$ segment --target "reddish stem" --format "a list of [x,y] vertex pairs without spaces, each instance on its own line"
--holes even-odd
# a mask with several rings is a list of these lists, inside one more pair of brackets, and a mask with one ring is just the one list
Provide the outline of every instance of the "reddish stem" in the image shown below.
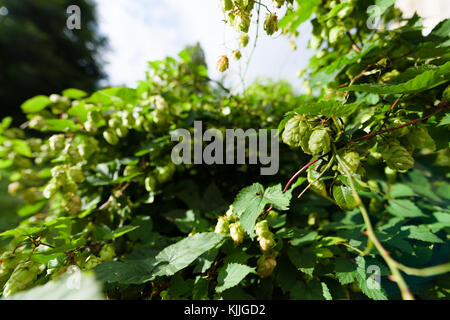
[[351,142],[356,142],[373,137],[377,135],[392,131],[420,122],[429,118],[441,112],[447,108],[448,108],[449,104],[449,102],[445,102],[438,106],[438,109],[433,112],[430,114],[424,117],[416,119],[404,124],[390,128],[371,133],[361,137],[352,140]]
[[[285,193],[293,182],[294,182],[296,178],[312,165],[322,158],[323,157],[320,157],[311,161],[302,168],[293,176],[291,178],[288,182],[283,190],[283,193]],[[273,205],[272,205],[263,213],[265,214],[269,213],[273,208]]]

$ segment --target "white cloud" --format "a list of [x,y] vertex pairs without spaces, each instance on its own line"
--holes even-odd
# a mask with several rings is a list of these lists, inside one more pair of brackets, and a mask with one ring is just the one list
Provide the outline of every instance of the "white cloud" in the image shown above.
[[[215,69],[217,59],[223,54],[230,54],[232,50],[237,48],[238,33],[223,22],[224,17],[218,5],[218,0],[191,0],[187,1],[179,0],[97,0],[101,31],[109,38],[111,50],[105,57],[109,63],[106,68],[111,84],[116,85],[124,84],[134,87],[137,81],[144,78],[144,74],[147,67],[147,61],[163,58],[168,55],[175,55],[187,45],[195,43],[199,40],[205,52],[211,78],[219,79],[222,75]],[[248,69],[246,84],[259,76],[288,79],[300,88],[301,81],[295,78],[297,71],[305,66],[311,54],[305,51],[306,42],[309,37],[309,25],[304,25],[301,31],[302,36],[297,40],[299,49],[294,52],[289,49],[289,41],[285,37],[271,38],[265,35],[260,25],[260,35],[256,49]],[[243,52],[243,58],[240,63],[231,60],[231,68],[226,73],[229,87],[240,83],[240,75],[244,69],[254,40],[255,28],[250,31],[251,41],[248,47]],[[256,15],[252,18],[256,20]]]

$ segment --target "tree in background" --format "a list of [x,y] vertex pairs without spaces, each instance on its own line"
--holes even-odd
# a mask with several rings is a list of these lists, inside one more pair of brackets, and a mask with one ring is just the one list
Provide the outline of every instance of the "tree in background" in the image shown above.
[[[19,107],[26,99],[41,93],[47,94],[58,93],[69,87],[76,87],[89,92],[95,90],[99,81],[105,77],[102,68],[102,62],[99,54],[106,44],[106,39],[99,34],[97,25],[96,8],[95,4],[89,0],[52,0],[42,1],[24,0],[20,1],[12,0],[0,0],[0,8],[4,6],[3,13],[0,17],[0,83],[1,117],[12,115],[19,124],[25,118]],[[81,10],[81,29],[70,30],[66,27],[67,9],[71,5],[78,5]]]

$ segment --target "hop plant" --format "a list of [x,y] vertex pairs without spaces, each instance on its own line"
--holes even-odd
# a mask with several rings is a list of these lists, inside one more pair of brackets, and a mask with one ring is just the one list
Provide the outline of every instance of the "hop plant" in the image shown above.
[[296,148],[301,146],[304,152],[309,153],[309,148],[308,143],[311,133],[311,127],[309,123],[301,116],[297,115],[288,120],[286,124],[283,132],[282,137],[283,142],[291,147]]
[[268,222],[267,220],[261,220],[263,221],[259,221],[255,226],[255,232],[258,237],[263,237],[265,233],[266,234],[270,232]]
[[246,47],[247,46],[249,42],[249,38],[248,34],[244,33],[241,33],[239,38],[239,42],[242,47]]
[[65,136],[62,134],[57,134],[59,135],[54,135],[49,139],[49,143],[51,150],[55,152],[59,152],[64,149],[65,145]]
[[113,245],[111,244],[107,244],[103,246],[99,253],[99,255],[102,261],[109,261],[113,260],[116,255],[116,253]]
[[349,170],[352,175],[357,172],[358,169],[360,165],[360,157],[358,153],[354,152],[347,152],[342,155],[341,159],[344,164],[345,164],[346,168],[346,170],[345,170],[341,164],[340,162],[338,165],[338,170],[341,174],[346,175],[346,171],[347,170]]
[[324,128],[320,128],[315,130],[311,133],[308,144],[309,149],[313,155],[324,154],[328,153],[331,149],[330,145],[331,145],[330,137],[326,129]]
[[233,59],[236,60],[236,61],[241,59],[242,55],[240,51],[241,50],[234,50],[232,53]]
[[269,254],[263,254],[257,261],[257,271],[258,275],[262,278],[266,278],[270,276],[273,272],[277,264],[275,257]]
[[383,147],[381,152],[383,160],[384,160],[389,168],[393,170],[403,171],[403,172],[413,168],[414,166],[414,160],[410,153],[402,146],[397,141],[389,144]]
[[229,61],[227,56],[226,55],[222,55],[219,59],[217,63],[217,70],[221,72],[225,72],[229,67]]
[[113,129],[109,128],[110,129],[106,129],[103,133],[103,136],[106,141],[111,145],[117,145],[119,141],[119,138]]
[[276,14],[274,13],[267,15],[264,22],[264,30],[266,31],[267,35],[271,35],[278,31],[278,18]]
[[229,225],[229,228],[231,237],[235,243],[242,243],[244,238],[245,231],[244,230],[241,226],[239,222],[237,222]]
[[227,218],[221,216],[220,218],[219,216],[215,229],[215,233],[223,234],[227,234],[229,231],[229,223],[227,219]]
[[8,297],[14,294],[27,288],[35,281],[37,277],[43,270],[46,266],[34,261],[29,261],[20,264],[15,268],[9,279],[4,286],[3,296]]
[[152,174],[151,174],[146,177],[144,182],[145,188],[147,191],[148,192],[153,192],[156,190],[157,184],[157,178]]

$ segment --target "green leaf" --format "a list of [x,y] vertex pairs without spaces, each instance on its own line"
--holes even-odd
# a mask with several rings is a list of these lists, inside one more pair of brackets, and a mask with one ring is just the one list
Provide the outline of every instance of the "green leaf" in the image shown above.
[[321,285],[322,285],[323,295],[326,300],[333,300],[332,296],[327,285],[325,284],[327,283],[322,282]]
[[223,240],[225,236],[220,234],[210,232],[208,233],[197,233],[163,249],[156,257],[156,259],[159,264],[156,268],[155,277],[158,276],[171,275],[188,266],[189,265],[204,253],[213,248]]
[[254,269],[246,265],[239,264],[235,263],[230,263],[223,267],[220,271],[218,275],[218,284],[216,288],[216,292],[222,292],[239,284],[248,274],[252,273],[256,273]]
[[404,226],[400,229],[403,231],[407,231],[409,233],[407,237],[410,239],[420,240],[421,241],[433,243],[444,243],[444,241],[430,231],[426,226],[422,225],[418,226]]
[[329,100],[330,101],[324,101],[312,103],[304,103],[300,106],[293,110],[297,113],[300,114],[319,115],[329,117],[333,116],[338,117],[346,117],[350,115],[356,111],[361,107],[361,103],[357,103],[343,104],[342,102]]
[[32,235],[37,233],[41,231],[42,229],[43,228],[35,227],[30,227],[26,228],[17,228],[5,231],[6,232],[0,233],[0,237],[5,237],[26,236]]
[[80,126],[71,120],[65,119],[48,119],[44,121],[46,121],[46,126],[44,130],[49,131],[72,132],[80,129]]
[[397,198],[414,196],[416,195],[414,191],[408,185],[402,184],[394,184],[390,190],[389,192],[389,196],[393,198]]
[[233,204],[233,209],[240,219],[240,224],[249,235],[253,238],[255,235],[254,228],[256,220],[261,213],[267,203],[271,203],[276,208],[280,210],[287,210],[289,207],[289,203],[292,195],[290,192],[282,193],[281,184],[267,188],[265,191],[262,185],[258,183],[254,183],[254,184],[241,190],[238,195],[237,195]]
[[93,235],[94,240],[98,241],[102,241],[111,240],[118,238],[132,231],[137,229],[139,226],[132,226],[130,225],[121,227],[113,231],[105,225],[95,227]]
[[439,126],[450,125],[450,113],[446,113],[440,121],[438,125],[436,126]]
[[433,88],[450,80],[450,62],[448,62],[443,65],[435,68],[435,69],[426,71],[410,80],[403,83],[393,84],[368,84],[354,85],[347,87],[337,89],[343,91],[351,91],[368,92],[380,94],[398,94],[413,93],[428,90]]
[[412,201],[408,200],[390,200],[387,209],[392,215],[400,217],[420,217],[425,215],[422,212]]
[[22,140],[15,139],[11,142],[13,142],[13,147],[16,152],[24,156],[28,157],[32,157],[32,152],[26,141]]
[[71,89],[67,89],[62,92],[63,96],[67,97],[71,99],[79,99],[83,98],[87,96],[87,93],[81,90],[73,88],[69,88]]
[[30,290],[18,293],[5,300],[103,300],[104,298],[101,285],[92,274],[81,274],[76,271],[72,274],[67,274],[57,280],[51,281],[44,285],[36,287]]
[[294,300],[324,300],[324,292],[322,284],[316,280],[311,280],[307,285],[301,281],[297,281],[291,289],[290,292],[290,298]]
[[93,268],[98,279],[103,282],[126,284],[141,284],[149,281],[154,278],[152,271],[156,264],[156,259],[150,259],[121,261],[111,261],[102,263]]
[[340,207],[344,210],[351,210],[356,207],[357,207],[358,204],[356,199],[353,195],[351,188],[350,188],[345,185],[334,185],[333,188],[333,196],[339,206]]
[[46,96],[41,95],[34,97],[24,102],[21,107],[24,113],[35,113],[40,111],[44,109],[48,106],[52,104],[52,101]]
[[290,247],[287,252],[289,258],[296,268],[301,271],[310,276],[312,276],[316,263],[316,257],[315,253],[310,249],[312,248],[307,248],[297,249],[293,247]]
[[373,272],[370,267],[373,266],[375,270],[379,269],[379,276],[382,275],[385,268],[378,263],[375,259],[358,256],[355,260],[356,264],[354,264],[342,258],[338,258],[335,263],[335,270],[337,278],[342,285],[348,284],[356,281],[362,292],[370,298],[376,300],[387,300],[387,296],[385,290],[373,280],[374,279],[369,277]]

